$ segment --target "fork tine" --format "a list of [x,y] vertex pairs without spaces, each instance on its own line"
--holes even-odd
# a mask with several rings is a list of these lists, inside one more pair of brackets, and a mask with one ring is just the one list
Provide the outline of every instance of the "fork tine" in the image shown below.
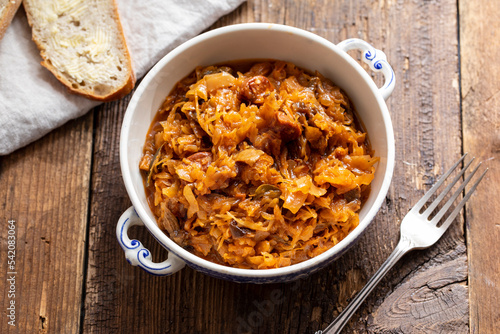
[[411,211],[415,212],[419,212],[423,206],[436,191],[444,181],[456,168],[463,160],[467,154],[466,152],[440,179],[430,188],[427,192],[414,206],[411,210]]
[[481,165],[481,163],[479,163],[476,167],[469,175],[455,192],[452,196],[440,210],[431,220],[437,224],[448,210],[453,203],[463,190],[477,171],[478,169]]
[[465,172],[467,168],[471,165],[475,158],[472,158],[460,172],[447,186],[439,195],[430,205],[425,211],[422,215],[426,219],[433,211],[447,194],[448,194],[451,189],[462,176]]
[[488,170],[487,168],[481,175],[464,197],[445,221],[440,228],[446,230],[449,226],[454,220],[458,214],[472,194],[476,189],[478,185],[481,181],[485,175]]

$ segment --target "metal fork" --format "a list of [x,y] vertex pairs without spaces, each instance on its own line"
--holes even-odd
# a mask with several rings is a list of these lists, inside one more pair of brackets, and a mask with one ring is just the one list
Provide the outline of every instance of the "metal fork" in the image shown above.
[[486,173],[488,169],[485,170],[459,203],[447,217],[443,223],[438,225],[451,206],[464,189],[478,169],[481,163],[472,171],[459,187],[436,214],[431,217],[431,215],[438,206],[453,187],[463,175],[474,159],[473,157],[452,181],[424,210],[424,206],[444,182],[463,160],[467,154],[464,154],[436,183],[418,202],[408,213],[404,218],[401,224],[400,241],[392,253],[366,285],[336,319],[324,330],[319,330],[314,334],[328,334],[339,333],[365,299],[385,275],[397,262],[400,258],[408,252],[415,249],[425,249],[437,242],[457,216]]

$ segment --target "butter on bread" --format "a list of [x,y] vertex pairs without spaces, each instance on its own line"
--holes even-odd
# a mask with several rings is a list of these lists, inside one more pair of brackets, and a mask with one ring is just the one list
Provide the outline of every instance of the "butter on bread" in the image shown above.
[[10,24],[21,3],[22,0],[0,0],[0,40],[1,40],[6,30]]
[[50,1],[38,0],[24,0],[23,4],[32,30],[32,36],[40,51],[43,60],[41,64],[53,73],[70,91],[95,100],[106,101],[118,99],[128,94],[136,84],[130,56],[123,33],[115,0],[54,0]]

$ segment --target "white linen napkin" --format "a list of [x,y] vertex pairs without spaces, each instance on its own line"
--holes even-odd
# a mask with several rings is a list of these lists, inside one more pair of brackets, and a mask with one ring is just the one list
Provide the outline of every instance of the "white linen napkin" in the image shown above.
[[[46,69],[39,65],[42,59],[36,46],[31,37],[31,30],[28,24],[24,10],[20,8],[0,43],[0,155],[5,155],[36,140],[70,120],[81,116],[100,103],[72,94]],[[162,57],[178,45],[206,29],[219,18],[237,8],[245,0],[191,0],[187,1],[169,0],[117,0],[122,25],[132,59],[136,78],[140,78]]]

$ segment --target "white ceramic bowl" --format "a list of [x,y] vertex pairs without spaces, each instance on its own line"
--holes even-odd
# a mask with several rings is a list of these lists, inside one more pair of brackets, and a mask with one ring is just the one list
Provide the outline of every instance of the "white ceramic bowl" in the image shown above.
[[[155,275],[169,275],[183,268],[185,264],[208,275],[240,282],[264,283],[289,281],[309,274],[323,267],[343,254],[364,232],[383,203],[392,178],[395,151],[392,125],[385,101],[391,95],[395,82],[394,73],[383,52],[358,39],[350,39],[335,45],[327,40],[307,31],[283,25],[260,23],[249,23],[229,26],[207,32],[188,41],[169,53],[155,65],[142,81],[131,99],[123,121],[120,142],[120,161],[124,182],[133,206],[124,213],[117,224],[117,237],[128,261]],[[170,239],[159,228],[147,202],[141,174],[138,167],[148,129],[158,109],[175,84],[200,65],[211,65],[228,61],[245,59],[272,59],[289,61],[303,68],[313,71],[317,70],[343,89],[347,93],[366,128],[372,147],[380,158],[372,185],[370,195],[360,211],[360,224],[346,238],[327,251],[309,260],[283,268],[261,270],[232,268],[207,261],[187,251]],[[164,248],[169,251],[168,260],[155,264],[151,259],[150,253],[138,240],[130,240],[127,234],[128,228],[133,225],[144,225]],[[362,50],[362,59],[369,64],[374,71],[382,71],[386,81],[382,88],[378,88],[363,68],[345,52],[352,49]]]

